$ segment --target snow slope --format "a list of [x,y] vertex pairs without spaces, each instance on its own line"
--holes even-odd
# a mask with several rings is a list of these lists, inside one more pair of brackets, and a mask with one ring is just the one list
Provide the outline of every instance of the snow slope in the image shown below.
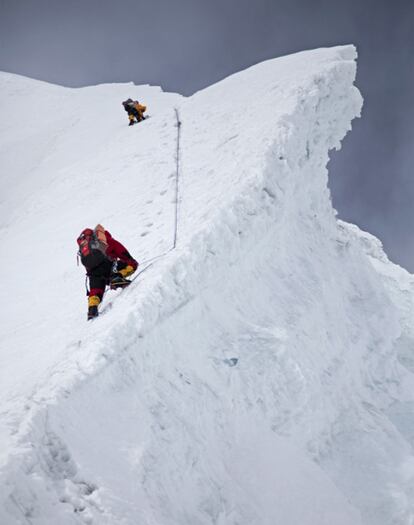
[[[3,285],[0,366],[1,429],[0,524],[110,524],[405,525],[414,522],[413,325],[413,276],[388,261],[376,239],[336,219],[327,187],[328,150],[338,148],[362,102],[354,83],[355,49],[350,46],[301,53],[256,65],[186,99],[150,86],[104,85],[79,89],[62,88],[4,73],[0,75],[1,95],[0,149],[2,188],[0,223],[2,244],[13,259],[2,257],[2,275],[16,274]],[[82,271],[74,261],[76,235],[85,227],[102,222],[141,261],[155,259],[127,290],[106,295],[102,317],[86,324]],[[151,119],[129,129],[119,102],[130,95],[148,104]],[[177,211],[177,247],[172,251]]]

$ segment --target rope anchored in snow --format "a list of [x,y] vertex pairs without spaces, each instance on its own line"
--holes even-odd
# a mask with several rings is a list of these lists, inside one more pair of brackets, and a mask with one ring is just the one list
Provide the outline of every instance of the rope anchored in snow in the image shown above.
[[180,155],[181,147],[180,143],[181,137],[181,123],[178,110],[177,108],[174,108],[175,113],[177,130],[176,151],[176,166],[175,189],[175,215],[174,232],[173,245],[172,249],[175,249],[177,244],[178,224],[178,215],[179,193],[179,187],[180,165]]
[[179,112],[177,108],[174,108],[177,132],[176,137],[176,149],[175,162],[176,166],[175,175],[175,199],[174,222],[173,242],[171,247],[162,253],[156,256],[142,262],[141,265],[145,265],[145,267],[137,273],[131,281],[132,282],[140,275],[150,267],[158,260],[162,258],[175,249],[177,245],[178,233],[179,192],[179,187],[181,167],[180,165],[181,149],[181,122]]

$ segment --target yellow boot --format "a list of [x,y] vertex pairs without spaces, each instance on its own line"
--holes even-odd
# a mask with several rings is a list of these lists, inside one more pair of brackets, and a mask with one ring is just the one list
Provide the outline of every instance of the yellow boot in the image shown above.
[[88,312],[87,319],[90,320],[98,316],[99,312],[98,311],[98,307],[100,303],[100,299],[97,295],[93,295],[88,297]]

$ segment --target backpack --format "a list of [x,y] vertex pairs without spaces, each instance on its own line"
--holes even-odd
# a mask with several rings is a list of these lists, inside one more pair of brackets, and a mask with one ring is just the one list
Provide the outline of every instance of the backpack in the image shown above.
[[86,268],[87,270],[91,270],[109,258],[105,256],[104,248],[98,239],[94,231],[88,228],[81,232],[77,240],[79,248],[78,255],[80,258],[82,263]]

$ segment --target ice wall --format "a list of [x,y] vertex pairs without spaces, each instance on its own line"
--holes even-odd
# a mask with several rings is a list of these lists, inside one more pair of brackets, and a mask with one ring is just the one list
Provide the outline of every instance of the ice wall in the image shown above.
[[[105,143],[108,152],[93,167],[102,179],[115,182],[114,170],[133,169],[137,190],[152,184],[156,195],[167,177],[173,186],[176,132],[173,107],[178,110],[181,125],[177,248],[151,266],[134,285],[122,293],[100,319],[82,330],[71,317],[67,336],[58,359],[48,366],[49,376],[35,384],[25,416],[18,416],[14,452],[3,465],[1,519],[8,523],[43,523],[242,524],[407,524],[412,517],[412,434],[409,422],[413,404],[409,352],[411,342],[412,278],[389,262],[374,239],[335,219],[327,186],[328,151],[338,145],[360,110],[361,98],[355,86],[355,50],[351,46],[307,52],[259,64],[186,99],[174,99],[127,144],[141,154],[125,158]],[[168,215],[161,232],[143,236],[147,256],[163,252],[171,245],[174,210],[172,186],[167,186],[169,199],[158,207]],[[138,211],[132,200],[130,209],[121,208],[126,225],[135,223]],[[155,205],[151,205],[142,221],[156,222]],[[84,187],[81,179],[72,179],[74,186]],[[165,147],[153,152],[162,140]],[[85,112],[89,93],[81,107]]]

